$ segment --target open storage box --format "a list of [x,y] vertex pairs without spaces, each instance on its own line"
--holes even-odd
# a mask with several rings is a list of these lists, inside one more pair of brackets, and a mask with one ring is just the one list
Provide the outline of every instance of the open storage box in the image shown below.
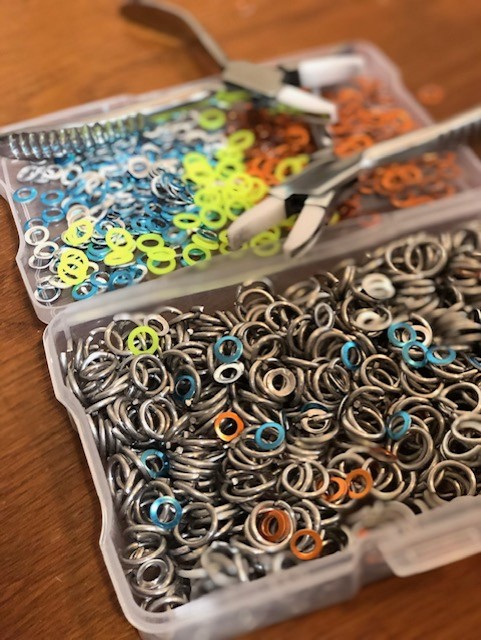
[[[185,268],[158,279],[83,301],[56,307],[40,305],[33,296],[37,274],[27,267],[27,249],[21,231],[30,214],[27,207],[13,202],[11,194],[17,187],[13,177],[20,164],[2,159],[3,187],[19,231],[20,245],[16,260],[38,317],[49,323],[44,335],[44,346],[55,395],[66,408],[79,434],[99,498],[102,512],[101,550],[125,616],[146,640],[212,640],[229,637],[350,598],[365,583],[389,574],[412,575],[481,552],[481,497],[461,498],[401,524],[391,525],[353,542],[348,549],[258,580],[217,591],[166,613],[152,613],[144,610],[135,602],[121,565],[118,551],[122,543],[121,525],[115,512],[104,468],[84,409],[64,381],[61,358],[70,340],[83,336],[94,327],[103,326],[114,316],[121,313],[149,313],[165,303],[184,309],[200,303],[208,310],[231,308],[237,284],[243,280],[268,276],[274,283],[277,291],[366,250],[411,232],[451,228],[481,216],[481,189],[465,191],[451,198],[417,208],[385,214],[374,228],[362,228],[355,220],[327,229],[322,240],[308,255],[294,261],[280,256],[260,258],[248,253],[241,256],[219,256],[203,266]],[[422,124],[429,120],[400,82],[398,72],[380,52],[368,44],[357,44],[353,47],[367,59],[367,75],[378,78],[388,85],[399,101]],[[121,97],[20,125],[49,125],[130,102],[130,97]],[[469,150],[461,150],[460,157],[466,187],[481,186],[480,163]],[[329,49],[320,49],[308,55],[328,54]],[[198,88],[201,83],[192,83],[192,89]]]
[[126,617],[148,639],[211,640],[229,637],[353,597],[362,584],[391,573],[409,575],[437,567],[481,551],[481,497],[464,497],[401,524],[384,528],[367,538],[356,540],[346,550],[258,580],[217,591],[166,613],[154,614],[141,609],[134,600],[120,562],[118,552],[122,543],[122,536],[103,466],[83,407],[65,383],[61,365],[61,353],[66,351],[68,340],[84,336],[94,327],[104,326],[118,313],[149,313],[166,303],[184,310],[201,303],[208,311],[231,308],[237,284],[242,280],[268,275],[278,291],[353,254],[419,229],[420,213],[425,230],[447,229],[480,216],[479,199],[481,195],[479,191],[466,193],[455,199],[441,203],[428,214],[420,209],[388,216],[375,230],[365,229],[352,232],[341,242],[335,232],[333,239],[325,238],[302,263],[287,264],[281,259],[262,260],[248,256],[230,261],[222,259],[222,269],[214,259],[206,270],[196,271],[184,269],[160,281],[153,281],[131,289],[127,298],[123,290],[73,306],[53,318],[45,332],[44,343],[50,372],[56,397],[67,409],[78,430],[102,507],[102,531],[100,544],[110,575]]
[[[24,226],[31,219],[40,214],[36,202],[26,204],[17,202],[13,199],[13,193],[24,184],[17,180],[17,174],[22,166],[29,163],[0,158],[0,193],[9,203],[19,236],[19,247],[16,258],[18,266],[31,301],[37,315],[43,322],[48,323],[53,316],[76,301],[67,300],[62,296],[54,303],[42,304],[34,296],[37,284],[44,274],[42,270],[33,269],[28,264],[28,260],[32,255],[32,248],[27,245],[24,238]],[[211,88],[219,81],[215,78],[209,78],[180,86],[137,96],[124,95],[62,111],[31,120],[22,122],[0,130],[0,134],[13,129],[26,129],[34,127],[50,128],[69,122],[82,120],[96,114],[104,117],[111,110],[129,106],[135,112],[135,104],[143,101],[156,99],[164,103],[175,102],[178,97],[196,93],[207,87]],[[365,58],[365,76],[379,81],[393,98],[395,104],[409,113],[416,124],[425,125],[431,122],[429,115],[415,100],[401,82],[399,71],[379,50],[369,43],[357,42],[342,48],[351,50]],[[459,188],[463,189],[481,186],[481,164],[473,152],[465,147],[458,151],[458,164],[462,171],[459,181]],[[294,64],[302,59],[330,54],[339,51],[339,47],[324,47],[274,61],[288,66]],[[66,220],[51,225],[53,235],[60,235],[67,227]],[[40,197],[42,192],[54,188],[54,183],[36,185]],[[342,227],[351,228],[351,220],[335,225],[339,233],[344,233]],[[399,216],[403,216],[403,211],[399,211]]]

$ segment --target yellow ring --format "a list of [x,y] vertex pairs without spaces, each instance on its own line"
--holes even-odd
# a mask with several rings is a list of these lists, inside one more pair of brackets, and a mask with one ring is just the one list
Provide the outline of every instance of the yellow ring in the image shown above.
[[199,126],[207,130],[214,130],[219,129],[225,124],[226,120],[226,114],[219,109],[214,107],[205,110],[200,113],[198,120]]
[[[149,326],[145,325],[134,327],[134,329],[129,333],[127,340],[127,345],[129,349],[134,355],[147,354],[153,354],[159,348],[159,337],[155,330]],[[139,349],[135,344],[135,338],[140,335],[151,337],[151,346],[146,349]]]
[[[164,247],[164,241],[163,237],[159,234],[153,233],[146,233],[139,236],[136,241],[136,245],[139,250],[147,254],[151,253],[151,252]],[[150,242],[156,242],[155,245],[146,244]]]
[[[150,272],[159,275],[163,275],[175,270],[176,266],[176,255],[175,250],[167,247],[162,247],[155,251],[153,251],[148,254],[147,267]],[[163,263],[168,263],[163,266],[158,266]]]
[[189,212],[182,212],[177,214],[173,217],[172,222],[176,227],[183,230],[187,230],[197,228],[200,226],[200,217],[198,214]]

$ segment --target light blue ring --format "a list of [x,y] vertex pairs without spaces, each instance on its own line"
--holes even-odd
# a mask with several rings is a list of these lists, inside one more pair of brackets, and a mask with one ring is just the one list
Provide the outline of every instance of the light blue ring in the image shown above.
[[[65,212],[61,208],[55,207],[51,207],[51,208],[43,210],[41,214],[42,219],[47,226],[51,223],[58,222],[64,219],[66,216]],[[54,212],[54,215],[51,215],[50,212]]]
[[96,246],[92,243],[89,243],[86,250],[86,254],[89,259],[95,261],[102,261],[105,257],[110,251],[109,247],[100,247]]
[[[386,431],[387,435],[393,440],[398,441],[406,434],[410,427],[412,423],[412,417],[408,412],[404,411],[400,411],[395,413],[390,417],[388,421],[388,425]],[[402,418],[403,422],[401,426],[393,430],[391,424],[398,418]]]
[[128,267],[129,270],[132,276],[134,284],[135,283],[139,282],[145,277],[146,273],[140,268],[140,263],[136,263]]
[[343,363],[349,370],[354,371],[358,369],[361,365],[351,361],[350,356],[350,351],[355,350],[361,360],[361,354],[359,346],[356,342],[352,341],[348,341],[342,346],[341,351],[341,359]]
[[[256,430],[255,435],[255,441],[257,445],[260,449],[268,451],[276,449],[284,441],[285,437],[285,430],[283,426],[278,423],[272,422],[267,422],[262,425]],[[270,428],[277,430],[278,434],[277,438],[272,442],[268,442],[262,439],[262,436],[265,430]]]
[[[42,203],[54,207],[60,203],[63,199],[65,195],[63,191],[59,190],[49,190],[41,194],[40,199]],[[53,195],[53,198],[49,197]]]
[[[179,524],[182,514],[182,508],[179,502],[175,498],[168,496],[163,496],[156,499],[150,506],[150,518],[153,523],[154,524],[166,530],[172,530]],[[165,504],[169,504],[175,509],[175,517],[169,522],[162,522],[159,520],[158,513],[160,507]]]
[[[98,291],[98,287],[89,280],[87,281],[76,285],[72,288],[71,295],[76,300],[84,300],[89,298],[95,295]],[[90,284],[90,290],[87,291],[87,293],[80,293],[80,288],[86,285],[86,284]]]
[[[414,368],[421,368],[426,365],[427,361],[427,355],[428,349],[424,343],[414,340],[404,344],[402,348],[402,356],[405,362],[410,366]],[[410,349],[415,346],[419,348],[423,352],[424,356],[422,360],[415,360],[411,357],[409,353]]]
[[188,232],[185,230],[178,230],[174,227],[170,227],[167,231],[163,231],[161,234],[165,241],[170,244],[175,246],[180,245],[188,239]]
[[[16,190],[13,195],[14,200],[19,203],[27,203],[33,201],[37,197],[38,193],[37,189],[33,187],[23,186]],[[27,192],[27,195],[22,196],[20,192]]]
[[[140,457],[142,463],[151,477],[154,478],[165,477],[168,475],[169,467],[169,463],[166,455],[164,452],[154,449],[149,449],[144,451],[143,451]],[[156,457],[160,460],[162,465],[160,470],[156,471],[152,469],[147,466],[147,460],[152,457]]]
[[[106,272],[95,271],[91,274],[89,278],[89,282],[95,286],[99,290],[107,289],[109,284],[110,279],[110,275]],[[109,275],[109,277],[106,281],[101,278],[98,278],[99,274]]]
[[[431,364],[440,366],[444,365],[448,365],[452,363],[456,359],[457,355],[456,351],[454,349],[446,347],[429,347],[427,354],[427,361]],[[447,356],[440,358],[434,355],[436,349],[444,350],[447,351]]]
[[[234,336],[227,335],[218,339],[214,345],[213,350],[216,357],[220,362],[230,364],[237,361],[241,356],[243,352],[243,345],[240,339]],[[225,342],[230,342],[234,343],[235,347],[235,351],[231,354],[227,355],[222,353],[220,348]]]
[[120,287],[124,287],[132,285],[133,279],[131,273],[125,270],[120,270],[112,272],[110,279],[109,278],[108,291],[113,290],[116,286]]
[[[417,336],[416,332],[412,326],[405,322],[399,322],[391,325],[388,329],[387,335],[389,340],[391,344],[397,347],[403,347],[406,343],[411,342],[416,340]],[[398,329],[403,329],[409,332],[409,340],[403,341],[397,339],[395,333]]]

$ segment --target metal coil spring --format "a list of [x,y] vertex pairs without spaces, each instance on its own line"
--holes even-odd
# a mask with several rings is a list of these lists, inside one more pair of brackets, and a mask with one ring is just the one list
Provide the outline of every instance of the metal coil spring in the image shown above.
[[128,115],[115,121],[100,122],[76,127],[63,128],[46,131],[20,132],[9,134],[8,139],[8,145],[13,157],[18,159],[41,160],[48,158],[61,157],[71,153],[82,153],[92,148],[124,138],[143,129],[145,125],[145,118],[141,113]]

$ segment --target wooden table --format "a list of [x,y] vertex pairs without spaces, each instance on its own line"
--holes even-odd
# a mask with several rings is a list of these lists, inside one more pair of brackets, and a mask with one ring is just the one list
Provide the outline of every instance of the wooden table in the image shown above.
[[[0,494],[1,517],[0,536],[0,637],[34,640],[136,638],[136,632],[124,619],[99,552],[100,510],[81,447],[62,407],[53,398],[42,346],[43,325],[34,315],[14,261],[18,238],[6,204],[1,201],[0,301],[0,431],[1,435]],[[431,81],[445,86],[447,99],[432,112],[440,118],[479,101],[481,41],[480,33],[481,5],[478,0],[263,0],[182,0],[182,5],[194,11],[233,57],[259,60],[331,42],[360,38],[375,42],[401,67],[407,86],[414,90]],[[14,2],[1,0],[2,16],[0,23],[0,124],[5,124],[115,94],[146,91],[194,79],[214,69],[201,69],[180,42],[130,24],[119,16],[117,0],[26,0]],[[366,587],[356,600],[244,636],[244,640],[337,639],[479,638],[481,586],[481,556],[418,577],[389,580]]]

